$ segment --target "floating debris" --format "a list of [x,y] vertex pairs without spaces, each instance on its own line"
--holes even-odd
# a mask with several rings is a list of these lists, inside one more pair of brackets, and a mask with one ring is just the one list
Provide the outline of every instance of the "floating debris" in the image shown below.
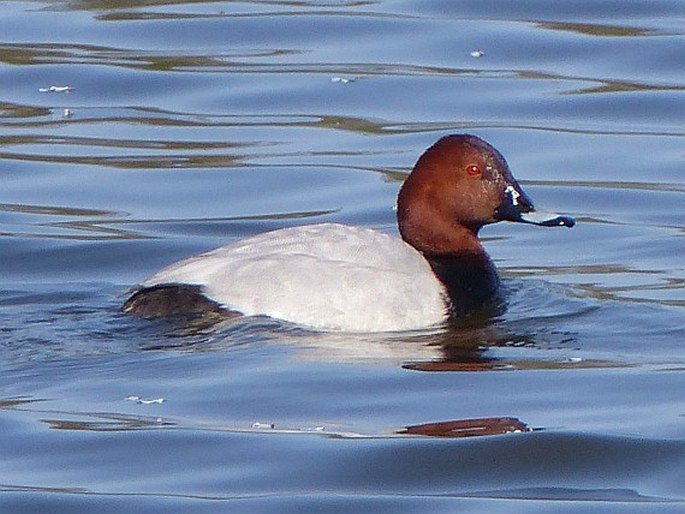
[[480,58],[484,56],[485,54],[486,53],[482,50],[478,49],[471,52],[470,51],[470,56],[474,58]]
[[70,92],[74,89],[70,86],[49,86],[51,87],[43,88],[39,88],[38,92],[44,93],[48,93],[55,92],[59,93]]
[[345,84],[350,83],[355,81],[357,79],[352,78],[338,77],[332,77],[331,80],[332,83],[338,83]]
[[254,429],[273,429],[275,428],[275,424],[271,423],[254,422],[251,426]]
[[135,395],[132,395],[127,397],[126,396],[125,400],[134,402],[140,404],[148,405],[153,404],[160,404],[166,401],[165,400],[164,398],[160,398],[147,400]]

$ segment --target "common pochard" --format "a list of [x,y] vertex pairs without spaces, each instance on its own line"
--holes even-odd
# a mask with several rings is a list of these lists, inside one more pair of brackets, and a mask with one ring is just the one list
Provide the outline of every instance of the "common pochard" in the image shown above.
[[370,229],[328,223],[281,229],[258,235],[170,265],[144,281],[125,303],[122,310],[146,317],[197,315],[210,311],[270,316],[314,329],[364,332],[418,329],[443,324],[497,298],[500,282],[496,269],[478,238],[481,226],[505,220],[547,226],[574,226],[572,217],[537,211],[512,174],[504,158],[494,147],[474,135],[450,135],[440,139],[421,156],[401,188],[397,200],[397,220],[402,240]]

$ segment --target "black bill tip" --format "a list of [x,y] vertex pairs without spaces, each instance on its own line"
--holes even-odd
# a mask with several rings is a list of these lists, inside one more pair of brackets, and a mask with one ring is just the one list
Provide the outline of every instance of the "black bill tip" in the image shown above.
[[574,226],[576,222],[574,218],[570,216],[553,213],[538,211],[531,211],[526,213],[521,213],[520,218],[522,222],[548,227],[563,226],[570,228]]

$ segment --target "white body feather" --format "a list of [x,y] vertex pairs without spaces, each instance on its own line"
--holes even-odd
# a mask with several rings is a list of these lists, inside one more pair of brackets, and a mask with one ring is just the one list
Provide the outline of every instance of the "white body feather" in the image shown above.
[[143,283],[145,287],[169,283],[201,285],[206,296],[227,308],[248,315],[265,315],[318,329],[366,332],[404,330],[434,326],[447,320],[445,290],[422,255],[404,241],[373,230],[335,224],[321,224],[277,230],[258,235],[176,263],[158,272]]

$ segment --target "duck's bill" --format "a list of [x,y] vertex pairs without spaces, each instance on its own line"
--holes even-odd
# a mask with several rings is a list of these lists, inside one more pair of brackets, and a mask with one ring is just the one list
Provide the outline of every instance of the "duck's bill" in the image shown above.
[[514,181],[505,188],[503,201],[495,212],[496,221],[509,221],[527,223],[546,227],[565,226],[569,228],[575,226],[575,221],[572,217],[564,215],[536,210],[530,199],[515,181]]
[[519,221],[525,223],[548,227],[563,226],[570,228],[575,225],[575,219],[570,216],[547,212],[539,211],[529,211],[531,212],[519,213]]

